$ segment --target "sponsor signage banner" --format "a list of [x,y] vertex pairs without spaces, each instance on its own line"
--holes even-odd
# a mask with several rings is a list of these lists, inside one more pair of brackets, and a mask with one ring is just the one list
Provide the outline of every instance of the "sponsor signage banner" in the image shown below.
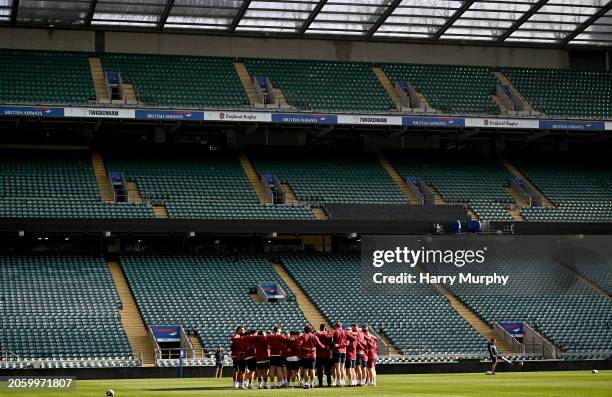
[[231,111],[227,112],[221,111],[212,112],[208,110],[205,114],[205,120],[224,121],[249,122],[272,122],[272,113],[256,112],[239,112]]
[[151,326],[151,329],[155,338],[159,342],[180,342],[180,326]]
[[516,119],[494,118],[469,118],[465,120],[465,127],[503,128],[511,129],[515,128],[520,129],[535,129],[539,128],[539,121],[534,119]]
[[5,116],[20,116],[43,117],[64,117],[64,108],[50,107],[29,107],[7,106],[0,106],[0,115]]
[[499,325],[509,334],[516,338],[525,336],[524,335],[523,326],[523,322],[500,322]]
[[605,129],[608,130],[612,130],[612,122],[606,122],[605,125]]
[[373,115],[338,115],[338,123],[341,124],[369,125],[402,125],[402,120],[401,116],[395,116]]
[[461,118],[447,117],[412,117],[403,117],[402,122],[403,125],[417,127],[439,127],[450,128],[465,127],[465,119]]
[[539,129],[552,129],[575,130],[605,130],[605,125],[603,121],[582,121],[560,120],[539,120]]
[[120,118],[131,119],[135,118],[135,109],[109,108],[82,108],[78,107],[76,108],[65,108],[65,116],[70,117],[100,118]]
[[136,109],[135,114],[136,119],[159,120],[185,120],[200,121],[204,120],[204,112],[200,111],[190,111],[168,110],[144,109]]
[[338,124],[338,115],[322,114],[321,115],[315,114],[294,114],[290,113],[286,114],[282,113],[272,113],[272,122],[288,123],[305,124],[323,124],[327,125],[332,124]]

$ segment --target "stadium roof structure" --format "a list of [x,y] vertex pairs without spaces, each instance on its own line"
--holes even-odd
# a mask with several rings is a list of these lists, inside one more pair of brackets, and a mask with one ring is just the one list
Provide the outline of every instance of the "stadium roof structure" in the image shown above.
[[612,0],[492,0],[478,1],[432,0],[141,0],[0,0],[0,26],[36,26],[139,31],[179,32],[266,37],[313,38],[438,43],[466,43],[507,46],[541,46],[552,47],[579,46],[612,47]]

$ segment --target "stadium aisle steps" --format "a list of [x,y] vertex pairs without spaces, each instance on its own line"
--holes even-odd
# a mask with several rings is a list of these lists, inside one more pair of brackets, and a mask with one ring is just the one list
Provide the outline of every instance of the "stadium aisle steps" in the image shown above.
[[261,99],[257,93],[253,80],[245,64],[240,62],[235,62],[234,67],[239,77],[243,87],[246,93],[250,103],[254,106],[257,105],[264,105]]
[[100,195],[101,201],[110,203],[114,201],[113,189],[108,176],[104,161],[100,153],[94,151],[91,155],[91,160]]
[[469,208],[466,208],[468,216],[469,216],[470,220],[477,220],[478,218],[477,216],[472,209],[468,207]]
[[166,209],[164,205],[162,204],[155,204],[152,206],[155,217],[165,219],[169,217]]
[[272,204],[271,200],[266,193],[262,182],[254,168],[251,162],[245,153],[239,153],[239,160],[242,167],[259,200],[259,204]]
[[285,95],[282,89],[277,87],[274,87],[275,97],[276,102],[279,108],[284,109],[292,108],[291,107],[288,103]]
[[130,105],[136,105],[138,104],[138,100],[136,94],[133,84],[129,83],[122,82],[123,98],[125,104]]
[[147,331],[133,296],[130,290],[126,279],[118,262],[108,261],[107,265],[118,292],[122,306],[120,312],[121,321],[135,357],[140,358],[142,353],[142,366],[155,366],[155,355],[154,348]]
[[[204,348],[198,335],[189,335],[189,339],[192,345],[196,355],[198,355],[198,351],[199,352],[203,351]],[[212,348],[216,348],[213,346],[209,347]]]
[[[282,186],[285,192],[285,200],[286,204],[302,205],[302,202],[297,199],[291,187],[288,183],[281,183]],[[316,207],[312,207],[312,211],[315,219],[320,220],[328,220],[329,218],[326,213],[322,208]]]
[[100,58],[96,57],[89,57],[89,64],[94,87],[96,95],[96,99],[98,103],[110,103],[110,95],[108,86],[107,86]]
[[598,294],[602,295],[609,300],[612,300],[612,296],[607,293],[604,288],[600,286],[595,282],[588,277],[584,275],[579,271],[571,266],[567,266],[565,263],[561,262],[562,264],[582,282],[588,286]]
[[495,102],[500,109],[502,115],[503,114],[507,114],[508,112],[508,107],[500,97],[499,95],[495,94],[496,95],[491,95],[491,99]]
[[512,93],[513,91],[517,97],[521,99],[524,104],[522,108],[516,110],[533,113],[535,110],[533,107],[507,77],[504,73],[500,72],[493,72],[498,81],[503,85],[507,85]]
[[372,69],[374,73],[380,82],[395,105],[396,109],[401,111],[403,107],[402,101],[393,84],[384,71],[379,67],[373,67]]
[[502,158],[501,161],[507,170],[513,175],[520,178],[524,181],[530,184],[532,188],[540,194],[542,198],[542,203],[543,207],[555,207],[552,203],[530,180],[521,172],[513,165],[507,160]]
[[520,209],[518,208],[509,208],[508,211],[514,220],[517,221],[521,222],[524,221],[524,218],[520,212]]
[[128,191],[128,202],[135,203],[143,203],[144,201],[140,193],[137,183],[133,181],[131,181],[126,183]]
[[[490,327],[470,309],[466,306],[456,297],[449,291],[441,285],[432,283],[431,285],[443,295],[449,302],[455,311],[462,317],[477,331],[487,340],[489,340],[496,337],[494,330]],[[502,352],[511,353],[512,349],[509,345],[502,340],[497,340],[496,343]],[[422,269],[418,270],[423,273]]]
[[379,158],[379,162],[389,175],[394,182],[406,197],[407,201],[412,204],[418,204],[416,195],[414,193],[408,186],[404,179],[401,177],[397,171],[386,158],[381,155]]
[[295,297],[296,302],[299,308],[303,313],[308,322],[317,330],[320,324],[325,324],[331,330],[330,324],[328,324],[324,317],[291,276],[286,270],[282,264],[277,262],[272,262],[272,265],[282,279]]

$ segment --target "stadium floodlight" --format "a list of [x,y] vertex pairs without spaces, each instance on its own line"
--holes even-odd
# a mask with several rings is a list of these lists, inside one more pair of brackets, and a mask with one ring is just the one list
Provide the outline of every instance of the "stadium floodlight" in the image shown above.
[[196,233],[192,231],[188,233],[188,237],[192,238],[195,237]]
[[105,231],[104,233],[104,237],[111,237],[111,231]]
[[18,231],[18,236],[20,237],[24,237],[25,235],[25,231],[21,230]]

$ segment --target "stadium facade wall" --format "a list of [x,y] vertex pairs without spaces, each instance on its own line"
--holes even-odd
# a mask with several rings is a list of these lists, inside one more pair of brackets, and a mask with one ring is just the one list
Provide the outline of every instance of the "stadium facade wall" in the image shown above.
[[[285,39],[273,38],[254,38],[234,36],[213,36],[177,34],[117,32],[104,32],[104,47],[107,52],[118,52],[243,57],[309,59],[351,61],[482,65],[497,66],[569,68],[569,51],[564,49],[524,48],[420,44],[404,43]],[[0,48],[94,51],[96,47],[95,31],[24,28],[0,28]]]
[[[77,380],[98,379],[127,379],[174,378],[178,377],[179,367],[131,367],[127,368],[91,368],[69,369],[28,369],[0,370],[0,377],[9,376],[75,376]],[[475,373],[484,372],[491,364],[475,361],[474,362],[396,364],[378,365],[377,370],[378,374],[418,374],[441,373]],[[523,367],[501,363],[496,367],[499,372],[564,371],[575,371],[580,370],[589,371],[595,368],[599,370],[612,370],[612,360],[589,360],[587,361],[526,361]],[[187,378],[202,377],[214,377],[215,366],[206,367],[183,367],[183,376]],[[231,367],[224,367],[224,376],[231,377]]]

